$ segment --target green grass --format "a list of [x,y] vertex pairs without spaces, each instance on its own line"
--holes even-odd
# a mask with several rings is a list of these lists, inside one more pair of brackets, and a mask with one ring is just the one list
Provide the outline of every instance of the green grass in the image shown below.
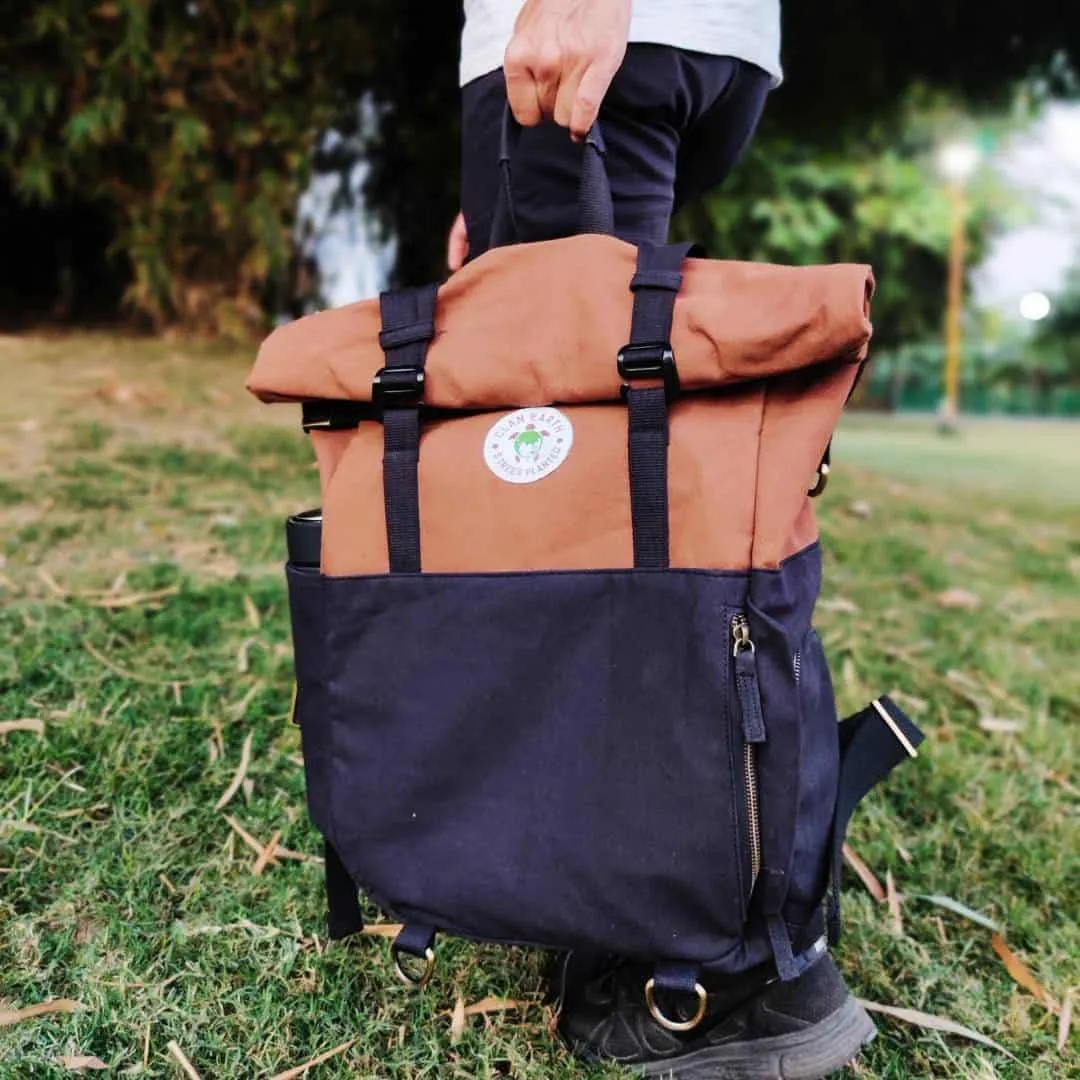
[[[259,410],[239,390],[247,358],[95,337],[53,341],[0,340],[0,626],[0,721],[38,719],[45,729],[0,735],[0,1011],[64,996],[86,1008],[0,1028],[0,1080],[65,1077],[61,1055],[94,1054],[109,1064],[108,1076],[181,1076],[166,1044],[175,1039],[205,1078],[267,1077],[351,1039],[355,1044],[311,1073],[316,1077],[571,1079],[619,1075],[577,1066],[546,1033],[550,1017],[538,1001],[542,956],[445,942],[436,979],[418,996],[395,983],[380,939],[326,944],[320,867],[288,860],[254,875],[254,856],[224,820],[230,813],[256,838],[315,855],[320,844],[306,817],[298,734],[287,721],[291,675],[286,602],[280,571],[283,516],[319,501],[309,451],[288,408]],[[925,751],[864,804],[849,840],[883,881],[890,872],[905,900],[901,933],[853,876],[845,876],[846,935],[836,957],[860,997],[946,1016],[999,1041],[1017,1060],[958,1039],[886,1020],[851,1077],[1057,1078],[1080,1075],[1077,1035],[1059,1055],[1056,1020],[1010,979],[983,929],[915,897],[942,893],[1000,920],[1010,946],[1059,1000],[1080,978],[1080,834],[1078,812],[1080,509],[1064,483],[1032,483],[1077,445],[1075,428],[1008,424],[1009,440],[973,427],[952,441],[880,419],[856,419],[838,439],[833,482],[821,503],[828,583],[818,618],[844,710],[881,691],[893,691],[929,734]],[[513,997],[529,1007],[472,1022],[454,1045],[448,1015],[458,998]],[[215,811],[251,733],[250,789]],[[974,611],[941,605],[945,589],[966,589]],[[983,730],[984,717],[1018,721],[1016,735]]]
[[1080,422],[1013,419],[963,418],[955,434],[941,436],[933,419],[881,417],[866,413],[852,415],[844,424],[834,444],[839,455],[860,466],[922,483],[978,490],[987,495],[1005,495],[1042,504],[1080,506]]

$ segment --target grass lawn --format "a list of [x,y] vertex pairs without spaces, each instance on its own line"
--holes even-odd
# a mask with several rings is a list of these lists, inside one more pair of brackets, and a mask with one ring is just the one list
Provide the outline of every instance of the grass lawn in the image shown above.
[[[313,1077],[561,1079],[620,1075],[577,1067],[547,1034],[550,1017],[538,1002],[541,956],[446,942],[431,986],[417,996],[394,982],[380,937],[327,946],[317,836],[306,819],[298,734],[287,722],[292,672],[281,565],[284,516],[319,502],[316,475],[293,408],[261,408],[239,389],[248,358],[215,350],[87,336],[52,340],[0,338],[0,772],[0,1012],[67,998],[84,1008],[0,1026],[0,1080],[67,1077],[64,1057],[95,1055],[113,1076],[183,1076],[169,1043],[177,1043],[203,1078],[270,1077],[345,1043],[352,1045],[310,1072]],[[1058,1018],[1011,976],[983,926],[921,897],[947,896],[998,922],[1008,946],[1059,1003],[1080,980],[1080,751],[1080,499],[1077,492],[1077,429],[1058,425],[972,425],[956,440],[940,441],[924,426],[855,417],[838,439],[833,482],[821,503],[828,580],[818,619],[845,711],[889,690],[928,732],[927,749],[866,802],[848,838],[867,866],[902,895],[899,920],[852,873],[845,876],[846,935],[836,955],[854,990],[866,1000],[944,1016],[998,1042],[1007,1053],[888,1018],[850,1077],[1059,1078],[1080,1075],[1080,1035],[1058,1052]],[[453,1007],[488,997],[511,998],[521,1005],[468,1020],[457,1039],[450,1033]],[[240,832],[298,854],[264,867]],[[249,745],[246,778],[224,810],[215,808],[240,766]]]
[[859,463],[860,467],[950,489],[974,489],[991,496],[1019,497],[1050,507],[1061,505],[1080,507],[1080,421],[976,418],[964,418],[955,434],[942,437],[933,418],[894,418],[865,413],[848,416],[834,446],[842,460]]

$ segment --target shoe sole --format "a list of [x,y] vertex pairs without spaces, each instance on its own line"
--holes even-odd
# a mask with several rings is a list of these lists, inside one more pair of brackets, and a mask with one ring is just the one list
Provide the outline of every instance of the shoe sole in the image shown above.
[[678,1059],[634,1067],[638,1075],[656,1080],[820,1080],[850,1063],[877,1033],[874,1023],[856,999],[851,997],[836,1011],[812,1026],[801,1031],[765,1038],[701,1049]]

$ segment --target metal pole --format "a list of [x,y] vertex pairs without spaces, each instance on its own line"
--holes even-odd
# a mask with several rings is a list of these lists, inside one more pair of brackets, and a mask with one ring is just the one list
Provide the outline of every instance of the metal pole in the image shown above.
[[961,318],[963,305],[965,220],[965,195],[963,182],[955,182],[949,185],[951,208],[951,230],[948,275],[946,326],[946,350],[944,420],[948,424],[954,424],[959,412],[959,374],[961,343]]

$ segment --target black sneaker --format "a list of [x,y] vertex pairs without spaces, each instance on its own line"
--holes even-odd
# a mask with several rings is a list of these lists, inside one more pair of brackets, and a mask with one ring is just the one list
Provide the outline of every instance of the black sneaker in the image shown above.
[[[761,969],[734,977],[709,977],[703,981],[708,996],[704,1018],[694,1029],[684,1033],[672,1032],[655,1020],[646,1003],[644,989],[651,970],[633,963],[609,964],[605,971],[575,985],[572,975],[563,980],[559,1032],[575,1054],[591,1062],[616,1062],[630,1067],[641,1076],[674,1080],[820,1080],[849,1063],[877,1032],[868,1014],[848,992],[831,958],[825,954],[793,982],[781,983],[772,971]],[[686,1019],[698,1006],[696,999],[680,1007],[678,1002],[660,1006],[672,1020]]]

